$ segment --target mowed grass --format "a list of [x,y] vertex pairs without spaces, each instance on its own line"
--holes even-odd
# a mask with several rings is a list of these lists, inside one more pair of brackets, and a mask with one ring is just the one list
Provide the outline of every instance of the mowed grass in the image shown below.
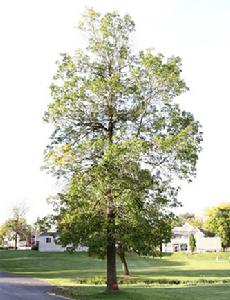
[[[191,299],[208,300],[216,299],[221,300],[225,300],[229,299],[230,289],[230,263],[229,259],[230,253],[214,253],[196,254],[192,255],[176,253],[171,255],[165,255],[161,258],[156,258],[140,257],[136,255],[128,255],[127,258],[131,275],[128,277],[123,276],[119,259],[117,263],[118,277],[121,284],[121,291],[111,296],[104,292],[104,285],[105,280],[106,264],[104,260],[90,257],[85,253],[77,253],[73,254],[61,253],[41,253],[34,251],[3,251],[0,251],[0,271],[47,280],[52,284],[66,287],[60,293],[82,300],[99,299],[135,300],[150,299],[164,300],[168,299],[189,300]],[[95,283],[100,286],[91,285]]]
[[148,287],[144,286],[122,287],[120,291],[113,294],[106,293],[102,287],[93,287],[89,286],[83,287],[74,287],[70,288],[63,293],[61,293],[62,295],[81,300],[146,300],[229,300],[230,289],[230,285],[223,285],[221,286],[207,286],[185,287]]

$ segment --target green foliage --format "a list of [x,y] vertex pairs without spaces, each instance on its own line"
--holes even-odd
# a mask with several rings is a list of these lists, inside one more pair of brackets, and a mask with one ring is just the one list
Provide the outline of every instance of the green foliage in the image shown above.
[[175,218],[174,225],[177,226],[182,226],[186,223],[188,223],[193,226],[198,228],[202,228],[204,227],[204,223],[202,219],[196,216],[192,213],[184,213],[179,215]]
[[8,237],[9,235],[8,222],[3,223],[0,227],[0,242],[2,246],[4,242],[4,238]]
[[43,232],[47,232],[51,229],[53,221],[51,216],[46,216],[42,218],[40,218],[38,217],[34,225],[36,229],[36,232],[43,233]]
[[206,211],[207,219],[205,225],[206,229],[210,232],[216,235],[221,237],[222,247],[225,248],[230,247],[230,203],[223,203],[215,207],[211,208]]
[[[135,55],[132,54],[129,44],[129,35],[134,29],[134,25],[129,16],[121,18],[118,14],[114,13],[103,16],[89,9],[81,26],[89,35],[89,45],[85,51],[79,50],[72,56],[68,54],[62,54],[62,60],[58,64],[58,69],[51,87],[52,102],[45,115],[45,120],[54,124],[55,130],[52,136],[52,142],[47,149],[45,157],[47,162],[47,168],[58,176],[65,175],[83,170],[100,160],[108,146],[109,125],[113,127],[113,142],[117,144],[135,138],[136,142],[145,140],[145,146],[141,153],[146,163],[153,166],[163,165],[170,173],[173,171],[182,177],[188,177],[194,174],[201,137],[198,124],[190,113],[180,110],[179,106],[172,102],[173,98],[182,93],[187,89],[184,82],[180,77],[181,60],[177,57],[166,58],[161,54],[155,54],[151,50],[143,51]],[[126,55],[121,55],[126,48]]]
[[[125,164],[125,170],[122,166],[124,162],[121,160],[115,164],[119,170],[119,174],[116,172],[114,177],[110,174],[109,184],[113,185],[114,205],[114,209],[116,216],[116,239],[122,246],[125,250],[133,250],[141,254],[145,254],[149,253],[154,254],[161,243],[169,241],[171,236],[171,221],[174,215],[164,209],[170,201],[172,196],[176,197],[177,191],[168,186],[168,182],[162,183],[156,177],[154,182],[149,170],[143,170],[135,163]],[[55,201],[59,201],[60,206],[56,219],[61,237],[62,243],[67,245],[70,241],[74,244],[83,243],[89,246],[91,255],[96,253],[103,257],[106,251],[107,229],[109,225],[106,216],[107,211],[105,202],[103,196],[106,192],[108,187],[104,179],[109,175],[104,173],[104,167],[74,176],[65,194],[59,194]]]
[[195,251],[196,245],[196,241],[194,235],[195,234],[190,234],[189,239],[189,243],[190,249],[192,253]]
[[26,240],[30,237],[31,233],[31,226],[27,224],[27,222],[25,218],[26,208],[24,204],[20,204],[14,207],[13,206],[11,213],[11,217],[7,220],[1,225],[0,235],[2,242],[5,237],[9,240],[14,240],[15,242],[15,250],[17,247],[17,241],[18,237],[21,240]]
[[196,216],[195,216],[189,220],[188,223],[193,226],[202,229],[200,228],[204,228],[204,223],[203,219]]
[[88,46],[83,50],[77,50],[73,55],[63,54],[50,88],[52,100],[44,117],[47,122],[53,124],[54,128],[50,143],[45,152],[45,168],[53,174],[66,180],[66,188],[53,199],[57,215],[56,220],[63,244],[71,243],[75,245],[81,243],[88,245],[92,254],[96,253],[100,256],[104,256],[109,246],[119,243],[126,250],[134,250],[140,253],[153,253],[162,242],[170,239],[172,214],[169,209],[178,205],[177,198],[178,187],[175,183],[178,178],[190,180],[194,176],[202,137],[199,124],[190,113],[184,111],[172,100],[187,90],[186,84],[181,77],[181,60],[177,57],[166,58],[162,55],[149,50],[132,53],[129,40],[135,26],[129,15],[122,17],[115,12],[102,15],[89,8],[81,21],[80,28],[88,36]]

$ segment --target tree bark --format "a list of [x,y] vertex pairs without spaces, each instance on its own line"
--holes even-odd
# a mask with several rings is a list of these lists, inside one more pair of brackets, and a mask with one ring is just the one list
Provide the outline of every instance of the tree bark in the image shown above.
[[115,231],[115,216],[113,206],[113,198],[110,190],[108,197],[108,209],[107,216],[108,220],[107,239],[107,291],[110,292],[118,290],[117,278],[116,273],[116,250]]
[[124,275],[128,275],[130,274],[129,271],[127,263],[125,256],[125,252],[123,250],[119,250],[118,253],[119,256],[122,264],[122,268]]
[[163,247],[162,242],[159,247],[160,249],[160,253],[164,252],[163,251]]
[[15,242],[14,240],[15,244],[15,248],[14,246],[15,250],[17,250],[17,236],[18,236],[16,231],[15,236]]
[[118,288],[118,287],[116,275],[116,250],[115,241],[114,239],[108,243],[107,248],[107,291],[111,292],[119,289]]
[[[116,251],[115,228],[115,220],[114,201],[111,189],[108,191],[107,198],[108,202],[107,203],[107,220],[108,224],[107,231],[107,290],[108,292],[112,292],[118,290],[117,278],[116,271]],[[110,97],[108,103],[109,113],[108,136],[109,145],[113,145],[113,132],[114,128],[113,117],[113,112],[112,97]],[[111,73],[111,70],[108,72]]]

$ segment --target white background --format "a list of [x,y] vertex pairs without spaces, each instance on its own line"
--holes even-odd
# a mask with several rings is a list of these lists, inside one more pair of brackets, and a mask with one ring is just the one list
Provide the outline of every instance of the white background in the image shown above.
[[202,214],[204,208],[215,205],[221,202],[230,200],[229,182],[230,152],[229,116],[230,62],[230,0],[144,0],[140,1],[116,0],[112,1],[42,0],[8,0],[0,2],[0,169],[0,223],[9,216],[9,209],[16,203],[25,202],[29,208],[28,218],[31,222],[38,216],[45,215],[49,210],[45,198],[57,190],[55,180],[41,171],[43,150],[48,143],[49,128],[41,119],[50,99],[49,88],[55,69],[55,62],[59,57],[59,53],[72,51],[82,45],[82,39],[75,27],[86,6],[92,6],[99,11],[106,12],[114,9],[123,14],[129,12],[136,24],[136,32],[133,37],[137,48],[153,47],[167,56],[178,55],[183,59],[183,75],[191,91],[183,95],[180,100],[182,106],[193,113],[203,126],[204,136],[203,151],[199,160],[197,177],[192,184],[184,184],[180,197],[184,206],[182,210]]

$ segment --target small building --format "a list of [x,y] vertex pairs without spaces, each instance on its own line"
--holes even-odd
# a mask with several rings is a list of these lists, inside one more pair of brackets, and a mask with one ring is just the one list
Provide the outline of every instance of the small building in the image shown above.
[[[43,252],[63,252],[67,250],[71,245],[65,246],[60,245],[58,242],[59,234],[55,232],[45,232],[36,237],[36,241],[38,245],[38,251]],[[78,245],[78,247],[76,249],[77,252],[84,252],[88,251],[88,247],[82,246],[83,245]]]
[[196,241],[196,247],[198,252],[220,252],[222,248],[221,245],[221,241],[220,237],[203,237],[205,238],[201,238]]
[[56,233],[48,232],[43,232],[45,233],[41,233],[36,239],[36,240],[38,244],[38,250],[41,252],[64,252],[66,249],[67,248],[62,246],[57,243],[58,236]]
[[189,244],[189,237],[192,233],[194,235],[196,242],[196,251],[199,252],[217,252],[221,251],[221,241],[219,237],[205,237],[205,235],[203,231],[187,223],[186,223],[182,226],[174,227],[172,231],[172,237],[170,242],[162,245],[162,252],[172,252],[189,251],[191,250]]

